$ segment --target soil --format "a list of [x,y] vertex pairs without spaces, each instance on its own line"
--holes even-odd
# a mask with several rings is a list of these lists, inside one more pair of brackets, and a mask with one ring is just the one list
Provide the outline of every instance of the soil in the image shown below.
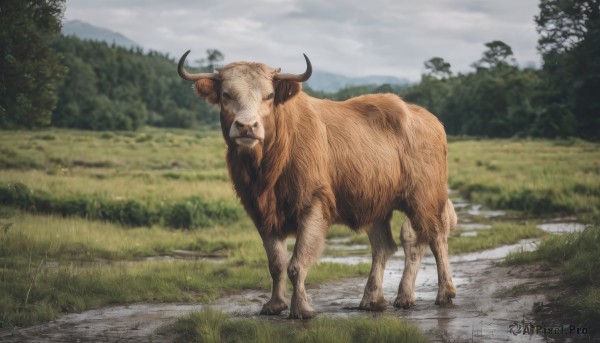
[[[434,305],[437,289],[437,272],[434,258],[430,253],[425,256],[416,281],[416,306],[408,310],[395,309],[391,304],[396,296],[404,264],[402,249],[389,260],[385,273],[383,289],[386,300],[390,303],[385,313],[397,316],[415,324],[434,342],[489,342],[522,341],[534,342],[563,341],[571,336],[541,335],[524,335],[522,331],[515,335],[508,330],[511,325],[535,322],[534,312],[536,308],[543,308],[559,278],[555,274],[545,272],[537,266],[501,267],[497,263],[510,251],[535,249],[536,240],[523,240],[517,244],[469,254],[450,256],[452,276],[457,288],[457,295],[453,305],[444,308]],[[16,328],[10,331],[0,331],[0,342],[169,342],[169,337],[156,336],[155,331],[160,326],[174,322],[177,318],[187,313],[209,308],[230,313],[233,317],[258,318],[265,320],[285,321],[290,311],[284,311],[280,316],[264,317],[257,315],[269,296],[268,292],[252,290],[228,296],[207,305],[148,303],[109,307],[75,314],[67,314],[52,322],[28,328]],[[358,307],[366,281],[365,277],[330,282],[308,290],[309,300],[319,316],[377,316],[381,314],[359,311]],[[487,222],[493,217],[502,216],[500,212],[485,212],[480,208],[467,205],[461,206],[460,223],[470,230],[489,230],[489,225],[478,225],[477,218]],[[370,262],[370,256],[357,256],[341,257],[323,256],[320,261],[347,263]],[[338,239],[328,243],[335,248],[341,248],[344,242]],[[550,226],[553,231],[562,231],[556,227],[560,221],[554,221]],[[347,246],[347,250],[357,250],[359,246]],[[579,229],[578,225],[568,222],[571,228]],[[563,323],[568,323],[570,318],[560,318]],[[530,290],[516,293],[515,289]]]

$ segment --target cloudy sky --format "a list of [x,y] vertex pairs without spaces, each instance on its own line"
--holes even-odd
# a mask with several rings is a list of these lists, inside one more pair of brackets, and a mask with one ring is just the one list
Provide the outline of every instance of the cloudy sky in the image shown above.
[[251,0],[220,0],[216,1],[196,0],[105,0],[101,1],[79,0],[66,0],[65,20],[77,19],[121,33],[145,47],[179,56],[189,48],[193,51],[188,59],[195,60],[204,57],[206,49],[217,48],[227,57],[224,63],[241,60],[262,62],[287,72],[298,72],[304,69],[303,52],[308,55],[316,69],[352,76],[389,75],[417,81],[424,69],[423,62],[434,56],[442,57],[451,64],[454,72],[471,70],[470,65],[481,57],[486,42],[501,40],[511,46],[519,64],[539,63],[540,58],[536,51],[537,36],[533,19],[538,12],[538,0]]

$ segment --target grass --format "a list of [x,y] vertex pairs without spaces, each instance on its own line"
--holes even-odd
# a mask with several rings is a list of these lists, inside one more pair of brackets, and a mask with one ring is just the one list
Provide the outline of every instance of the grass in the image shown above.
[[[262,242],[247,218],[227,227],[219,226],[193,231],[172,230],[159,226],[148,228],[128,228],[108,222],[90,221],[79,218],[65,218],[49,215],[36,215],[0,206],[0,319],[0,326],[26,326],[50,320],[65,312],[77,312],[110,304],[140,302],[165,302],[169,301],[205,303],[226,294],[247,289],[260,289],[268,292],[271,283]],[[319,263],[312,268],[307,279],[307,285],[312,286],[334,279],[368,275],[369,265],[350,266],[327,263]],[[191,251],[197,256],[218,254],[225,258],[217,260],[162,260],[156,257],[162,255],[172,255],[179,250]]]
[[523,140],[483,140],[479,141],[458,141],[449,144],[449,181],[450,187],[459,191],[462,196],[476,203],[482,203],[495,208],[523,211],[533,215],[575,215],[582,220],[588,222],[600,215],[600,145],[579,140],[565,141]]
[[[50,193],[59,198],[73,196],[92,196],[104,199],[134,199],[156,203],[184,198],[201,194],[207,199],[236,199],[225,169],[224,150],[225,144],[217,131],[168,130],[149,129],[139,133],[101,133],[67,130],[48,130],[56,138],[50,141],[40,139],[40,133],[27,131],[4,131],[0,137],[0,183],[20,182],[35,190]],[[136,137],[152,136],[152,140],[136,142]]]
[[[270,284],[266,258],[259,236],[236,199],[225,166],[223,140],[219,131],[145,129],[138,132],[89,132],[53,129],[42,131],[4,131],[0,136],[0,320],[0,326],[26,326],[56,318],[59,314],[113,304],[143,301],[180,301],[207,302],[226,293],[252,288],[268,291]],[[579,141],[564,142],[512,140],[475,141],[455,141],[449,144],[450,185],[467,198],[490,206],[512,209],[538,215],[574,214],[584,221],[598,216],[600,208],[600,150],[596,144]],[[455,253],[485,249],[541,234],[532,225],[496,226],[489,230],[481,230],[476,237],[450,237],[450,252]],[[365,265],[352,266],[317,263],[308,275],[307,284],[316,285],[331,279],[367,275],[369,268]],[[356,233],[334,224],[327,237],[348,237],[348,245],[367,244],[366,233]],[[162,255],[174,255],[177,250],[190,251],[192,256],[220,255],[220,261],[194,260],[163,260]],[[392,221],[393,235],[397,243],[403,215],[395,212]],[[593,289],[580,293],[577,301],[593,301],[597,293]],[[319,320],[310,323],[314,330],[325,324],[338,328],[337,324]],[[309,329],[303,328],[298,337],[310,342]],[[340,324],[343,330],[333,335],[341,337],[352,330]]]
[[464,237],[460,236],[460,231],[453,232],[449,237],[448,242],[450,254],[458,254],[479,251],[493,248],[503,245],[517,244],[521,239],[536,238],[544,236],[544,231],[531,224],[522,225],[509,223],[499,223],[494,225],[489,229],[477,230],[476,236],[470,236]]
[[200,312],[192,313],[182,318],[172,325],[166,326],[160,329],[158,334],[162,336],[173,337],[175,342],[265,342],[296,342],[300,343],[325,342],[355,342],[359,343],[380,342],[428,342],[428,338],[418,331],[416,327],[392,316],[379,316],[372,318],[359,316],[351,318],[318,318],[305,323],[301,322],[288,322],[288,323],[265,321],[254,319],[234,319],[221,312],[207,310]]
[[549,267],[560,272],[562,284],[570,290],[564,298],[554,300],[560,305],[565,307],[579,320],[586,325],[594,325],[600,322],[600,225],[586,228],[582,233],[571,233],[560,235],[549,235],[542,242],[536,251],[513,253],[506,257],[505,265],[525,264],[535,262],[543,262]]

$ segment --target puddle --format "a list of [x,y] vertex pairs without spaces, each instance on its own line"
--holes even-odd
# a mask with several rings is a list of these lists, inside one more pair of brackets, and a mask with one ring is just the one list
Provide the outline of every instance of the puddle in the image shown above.
[[143,259],[146,261],[163,261],[186,260],[196,260],[218,262],[224,262],[227,258],[227,254],[224,252],[207,253],[195,251],[183,250],[172,250],[174,251],[156,256],[150,256]]
[[583,231],[586,227],[586,225],[581,223],[575,222],[549,222],[536,225],[541,229],[547,232],[552,233],[566,233],[579,232]]
[[345,250],[349,251],[364,250],[368,250],[370,246],[366,245],[331,245],[327,244],[325,249],[332,250]]
[[460,223],[456,226],[459,228],[470,230],[480,230],[491,229],[492,227],[493,226],[489,224],[475,223]]
[[460,237],[473,237],[477,236],[477,232],[475,231],[469,231],[465,232],[462,232],[460,235]]
[[502,246],[495,248],[478,252],[450,256],[449,259],[452,266],[452,263],[472,261],[490,261],[502,259],[511,253],[522,251],[532,251],[536,249],[540,239],[524,239],[515,244]]
[[458,212],[462,211],[462,210],[471,206],[471,203],[464,199],[460,198],[456,198],[451,200],[455,209]]
[[475,216],[481,216],[485,218],[490,218],[502,216],[506,215],[506,211],[496,210],[482,210],[483,206],[481,205],[472,205],[470,209],[466,212],[470,215]]
[[154,341],[153,342],[162,341],[155,338],[151,339],[155,330],[164,324],[175,321],[178,317],[186,313],[203,310],[201,305],[179,304],[152,304],[148,303],[113,307],[87,311],[81,313],[65,315],[50,323],[19,330],[17,338],[9,334],[0,332],[0,341],[9,341],[14,338],[19,342],[83,342],[87,341],[102,342],[133,341],[140,342]]

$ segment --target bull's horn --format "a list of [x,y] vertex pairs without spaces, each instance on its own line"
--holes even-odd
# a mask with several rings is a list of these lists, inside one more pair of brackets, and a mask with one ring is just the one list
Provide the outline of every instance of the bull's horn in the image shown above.
[[183,54],[183,55],[180,59],[178,65],[178,73],[180,77],[186,80],[193,81],[204,79],[210,79],[215,80],[219,79],[219,75],[215,73],[195,73],[193,74],[186,71],[184,66],[186,57],[191,52],[189,50]]
[[303,82],[309,79],[312,73],[312,66],[310,61],[306,54],[303,54],[304,58],[305,58],[307,67],[305,72],[301,74],[285,74],[279,73],[274,75],[273,79],[276,80],[289,80],[299,82]]

